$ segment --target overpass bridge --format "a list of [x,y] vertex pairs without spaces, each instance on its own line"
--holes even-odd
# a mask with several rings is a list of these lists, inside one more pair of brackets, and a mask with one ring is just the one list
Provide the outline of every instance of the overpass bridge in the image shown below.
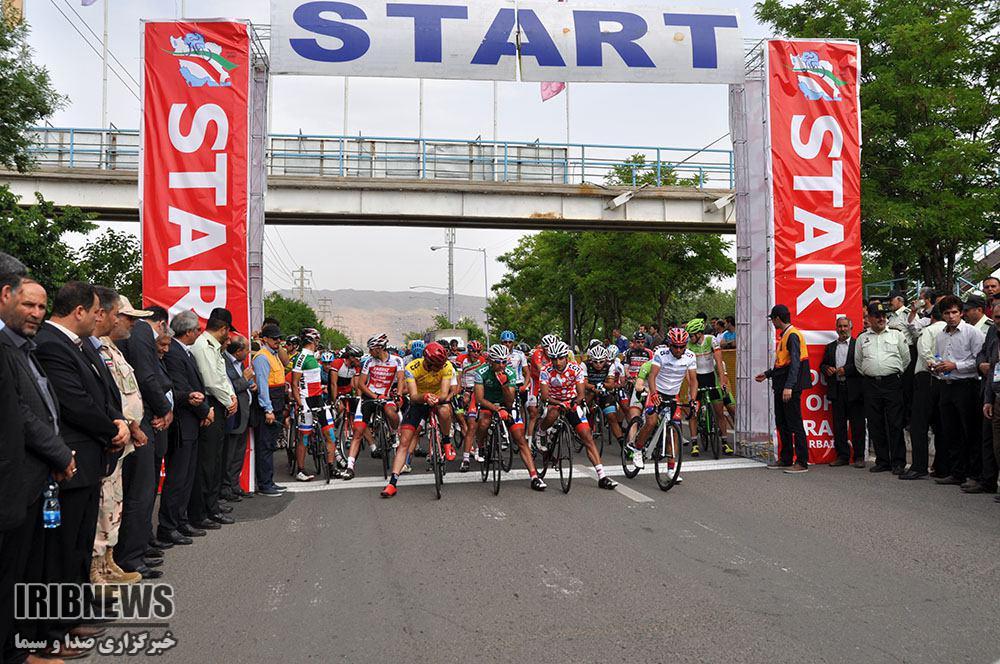
[[[529,142],[273,134],[268,137],[267,154],[268,187],[265,202],[265,222],[270,225],[365,225],[494,228],[735,233],[733,156],[731,150]],[[0,180],[30,205],[37,190],[57,204],[77,206],[106,220],[138,221],[137,205],[139,138],[137,130],[48,128],[34,130],[37,170],[24,174],[0,171]],[[622,185],[605,185],[613,172]],[[628,163],[628,158],[642,154],[642,163]]]

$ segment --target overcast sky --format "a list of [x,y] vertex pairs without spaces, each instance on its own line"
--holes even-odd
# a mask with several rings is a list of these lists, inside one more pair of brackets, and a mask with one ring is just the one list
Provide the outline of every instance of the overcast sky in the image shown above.
[[[265,257],[266,288],[291,287],[289,270],[300,265],[313,272],[313,287],[404,290],[413,285],[447,286],[446,254],[423,249],[444,241],[444,229],[391,229],[282,227],[269,229]],[[570,133],[572,142],[700,148],[728,133],[727,87],[723,85],[575,84],[571,84]],[[100,36],[103,16],[102,0],[89,7],[80,7],[80,0],[25,0],[35,60],[49,68],[55,88],[70,99],[50,120],[54,126],[99,127],[101,123],[101,79],[100,40],[91,36],[73,10]],[[343,130],[343,77],[273,77],[272,131],[282,133],[340,134]],[[347,133],[397,137],[418,136],[418,84],[416,80],[351,78]],[[492,83],[427,80],[424,98],[424,135],[428,138],[470,139],[492,136]],[[498,139],[566,141],[566,110],[563,95],[542,103],[537,83],[499,83]],[[140,18],[178,18],[181,14],[181,0],[115,0],[110,3],[109,48],[133,78],[139,79]],[[268,0],[186,0],[187,17],[240,17],[262,24],[270,23]],[[493,259],[516,245],[520,232],[457,230],[458,245],[486,248],[490,257],[489,276],[492,285],[502,276],[503,267]],[[138,87],[125,75],[127,85],[109,76],[109,120],[118,128],[137,128],[139,115]],[[480,254],[458,251],[455,255],[456,292],[471,295],[483,295],[482,259]],[[753,19],[753,3],[746,0],[702,0],[697,7],[735,9],[741,14],[744,38],[762,37],[768,32]],[[389,269],[371,270],[371,258],[376,252]],[[116,228],[137,232],[136,224],[115,224]],[[714,147],[731,149],[728,137]],[[86,40],[75,31],[70,21],[86,36]],[[405,256],[405,271],[391,267],[401,265]]]

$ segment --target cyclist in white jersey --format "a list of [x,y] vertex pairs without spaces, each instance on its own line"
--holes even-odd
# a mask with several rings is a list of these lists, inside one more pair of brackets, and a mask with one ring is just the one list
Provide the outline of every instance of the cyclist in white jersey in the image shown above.
[[[713,335],[705,334],[705,322],[700,318],[696,318],[687,323],[686,330],[689,335],[688,349],[695,353],[699,386],[703,390],[704,400],[711,404],[723,439],[724,453],[729,455],[734,453],[728,442],[729,433],[725,415],[724,405],[732,408],[732,415],[735,416],[735,408],[728,392],[728,378],[725,364],[722,359],[722,353],[718,342]],[[690,421],[692,440],[691,456],[696,457],[700,454],[697,436],[697,420],[693,419]],[[693,398],[702,399],[702,395]]]
[[658,424],[658,415],[655,407],[663,400],[676,401],[683,382],[687,380],[689,395],[697,395],[698,383],[696,368],[696,357],[687,347],[689,336],[684,328],[672,328],[667,335],[668,346],[658,348],[651,361],[652,365],[646,382],[656,388],[649,391],[646,404],[648,415],[638,437],[633,461],[638,468],[644,467],[641,450]]

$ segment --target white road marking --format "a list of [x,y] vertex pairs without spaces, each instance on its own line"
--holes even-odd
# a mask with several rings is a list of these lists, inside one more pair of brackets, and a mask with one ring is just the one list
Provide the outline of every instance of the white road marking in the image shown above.
[[[306,483],[299,483],[294,480],[289,480],[285,483],[288,493],[307,493],[336,490],[382,488],[387,482],[380,477],[361,477],[348,481],[334,479],[328,484],[319,479]],[[742,458],[728,458],[715,460],[684,461],[682,468],[683,474],[705,471],[745,469],[761,469],[765,466],[758,461]],[[433,473],[425,472],[421,469],[401,476],[399,482],[399,487],[434,485]],[[473,483],[481,482],[480,473],[477,469],[468,473],[448,472],[444,480],[445,485]],[[516,469],[500,475],[503,482],[518,481],[526,482],[530,479],[526,469]],[[545,479],[551,487],[553,479],[558,492],[558,472],[551,468]],[[624,470],[619,466],[606,467],[607,474],[614,477],[624,476]],[[583,469],[591,478],[595,477],[592,469],[575,466],[576,475]],[[653,473],[652,463],[641,471],[639,475],[648,475]],[[623,495],[635,499],[623,491]]]

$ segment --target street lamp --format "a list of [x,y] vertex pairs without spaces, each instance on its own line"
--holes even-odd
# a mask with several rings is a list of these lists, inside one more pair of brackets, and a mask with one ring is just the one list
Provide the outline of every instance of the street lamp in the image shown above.
[[[429,247],[433,252],[442,249],[447,249],[462,250],[482,253],[484,262],[484,308],[488,301],[488,294],[489,290],[488,283],[487,253],[485,248],[471,248],[452,245],[445,246],[439,245]],[[449,260],[449,305],[453,300],[454,296],[453,289],[453,263]],[[484,309],[484,323],[487,342],[487,348],[490,344],[490,332],[488,318]],[[451,311],[449,311],[449,320],[451,317]]]

